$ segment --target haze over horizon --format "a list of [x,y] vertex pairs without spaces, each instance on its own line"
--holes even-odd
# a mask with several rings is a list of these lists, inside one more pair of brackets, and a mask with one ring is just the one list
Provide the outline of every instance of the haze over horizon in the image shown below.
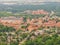
[[0,0],[0,2],[21,2],[19,3],[26,2],[60,2],[60,0],[32,0],[34,1],[30,0]]
[[[32,0],[34,1],[30,0],[0,0],[0,4],[3,3],[1,4],[6,4],[10,5],[15,4],[35,4],[33,5],[37,4],[41,4],[40,2],[60,2],[60,0]],[[43,4],[45,3],[42,3]]]

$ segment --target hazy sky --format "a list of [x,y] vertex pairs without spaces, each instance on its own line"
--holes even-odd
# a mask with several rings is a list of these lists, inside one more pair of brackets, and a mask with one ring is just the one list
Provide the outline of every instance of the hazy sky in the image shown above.
[[1,2],[8,1],[12,1],[23,2],[60,2],[60,0],[0,0],[0,2],[3,1]]

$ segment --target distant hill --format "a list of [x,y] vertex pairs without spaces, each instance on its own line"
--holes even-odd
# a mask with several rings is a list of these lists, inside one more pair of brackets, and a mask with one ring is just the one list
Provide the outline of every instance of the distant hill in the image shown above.
[[[40,4],[36,4],[35,6],[33,2],[32,4],[21,4],[21,5],[20,4],[15,4],[15,5],[5,5],[5,4],[0,4],[0,11],[14,12],[13,13],[16,13],[16,12],[22,12],[26,10],[38,10],[38,9],[43,9],[47,11],[51,11],[52,9],[53,11],[60,12],[60,3],[57,2],[48,2],[46,3],[46,2],[41,2]],[[41,4],[41,3],[44,3],[44,4]],[[36,2],[37,3],[37,2]],[[41,4],[41,5],[40,4]]]

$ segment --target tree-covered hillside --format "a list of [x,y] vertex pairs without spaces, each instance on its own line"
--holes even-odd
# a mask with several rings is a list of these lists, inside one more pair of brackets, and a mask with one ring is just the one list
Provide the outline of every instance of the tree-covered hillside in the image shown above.
[[9,11],[14,12],[21,12],[27,10],[32,10],[43,9],[49,11],[53,10],[54,11],[59,11],[60,13],[60,8],[59,10],[60,6],[60,3],[54,2],[50,2],[52,3],[46,3],[42,5],[28,5],[30,4],[24,5],[18,5],[20,4],[12,5],[8,5],[0,4],[0,11],[8,11],[11,12]]

